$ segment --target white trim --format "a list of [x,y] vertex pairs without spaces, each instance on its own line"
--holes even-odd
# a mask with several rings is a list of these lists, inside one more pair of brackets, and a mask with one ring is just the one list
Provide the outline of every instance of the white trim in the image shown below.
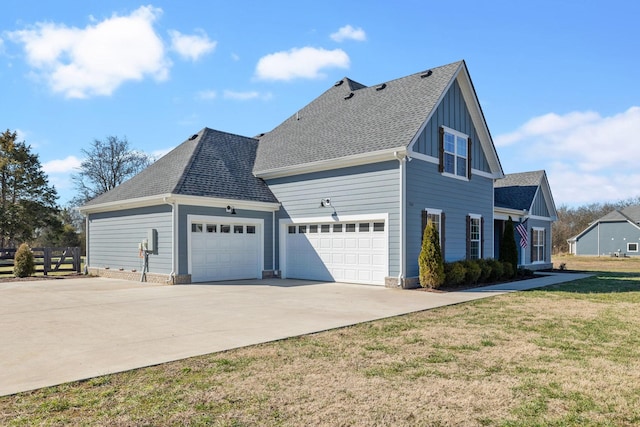
[[223,198],[217,198],[202,196],[187,196],[167,193],[159,195],[130,199],[80,207],[79,210],[83,215],[94,213],[116,211],[120,210],[147,207],[165,204],[165,200],[172,199],[176,204],[201,206],[210,207],[225,207],[232,204],[235,208],[258,211],[277,211],[280,207],[280,203],[252,201]]
[[507,221],[509,216],[514,220],[523,220],[527,214],[521,210],[517,209],[506,208],[500,207],[494,207],[494,219],[503,220]]
[[195,215],[189,214],[187,217],[187,230],[188,274],[193,274],[192,263],[192,237],[191,224],[195,222],[225,224],[230,224],[257,225],[260,229],[260,238],[259,257],[258,270],[255,277],[258,279],[262,279],[262,272],[264,269],[264,219],[258,218],[235,217],[225,216],[215,216]]
[[272,179],[281,177],[297,175],[315,172],[331,170],[362,165],[376,163],[386,161],[397,160],[396,154],[401,154],[406,155],[407,150],[405,146],[400,147],[359,154],[333,159],[328,159],[297,165],[283,167],[254,172],[254,176],[264,179]]
[[[410,151],[408,157],[412,159],[416,159],[430,163],[438,165],[440,160],[436,157],[423,154],[423,153],[416,152]],[[472,175],[476,175],[487,178],[492,179],[498,179],[502,177],[500,175],[472,168]]]
[[[631,252],[635,253],[639,252],[638,247],[640,244],[637,242],[627,242],[627,252]],[[631,250],[630,247],[630,245],[635,245],[636,247],[636,249],[635,250]]]
[[534,246],[534,241],[533,236],[531,236],[530,243],[531,249],[532,251],[530,260],[532,265],[535,264],[544,264],[550,262],[546,260],[547,248],[547,235],[546,228],[544,227],[533,226],[527,231],[534,231],[534,233],[541,231],[543,232],[543,243],[542,247],[543,255],[543,260],[533,261],[533,252],[538,246]]
[[378,214],[348,215],[338,218],[330,216],[295,218],[283,218],[279,220],[279,240],[280,244],[279,251],[279,263],[281,278],[287,278],[287,255],[286,247],[288,228],[290,225],[319,223],[317,224],[328,223],[345,222],[384,221],[385,225],[386,255],[387,262],[386,263],[385,278],[389,273],[389,213],[381,213]]

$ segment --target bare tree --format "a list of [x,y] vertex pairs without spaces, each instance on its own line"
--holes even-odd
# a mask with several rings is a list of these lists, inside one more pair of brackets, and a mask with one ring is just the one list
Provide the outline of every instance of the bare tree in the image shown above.
[[81,149],[84,158],[77,174],[71,175],[78,193],[72,203],[77,206],[81,205],[98,196],[114,188],[147,167],[152,161],[151,157],[144,153],[131,148],[126,137],[108,136],[104,141],[95,139],[88,150]]

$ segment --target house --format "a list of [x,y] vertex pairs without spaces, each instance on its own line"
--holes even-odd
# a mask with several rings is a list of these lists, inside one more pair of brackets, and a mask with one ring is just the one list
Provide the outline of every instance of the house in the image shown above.
[[518,253],[521,267],[536,270],[552,268],[551,256],[552,250],[552,223],[557,220],[557,213],[550,187],[545,171],[541,171],[507,174],[504,179],[496,180],[494,187],[494,238],[495,258],[499,258],[499,249],[507,219],[511,217],[516,226],[515,235],[518,242]]
[[[437,224],[446,261],[494,256],[494,181],[505,177],[464,60],[372,86],[367,86],[345,77],[269,132],[251,139],[205,128],[126,183],[94,199],[80,209],[87,221],[87,269],[96,274],[135,278],[148,258],[147,280],[181,283],[269,277],[352,282],[396,287],[413,287],[418,285],[418,258],[424,224],[430,219]],[[530,215],[517,207],[500,208],[529,217],[530,228],[536,231],[541,218],[552,218],[555,213],[546,178],[538,183],[545,212],[538,214],[538,203],[529,202]],[[146,239],[150,251],[140,250],[138,244]],[[545,235],[544,258],[548,250],[549,230]]]
[[636,256],[640,255],[639,247],[640,243],[640,205],[630,206],[620,210],[615,210],[591,223],[585,230],[568,240],[570,252],[575,255]]

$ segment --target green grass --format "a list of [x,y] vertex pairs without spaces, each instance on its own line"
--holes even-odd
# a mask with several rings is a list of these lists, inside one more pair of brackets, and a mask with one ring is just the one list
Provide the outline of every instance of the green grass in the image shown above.
[[338,425],[623,426],[640,425],[640,276],[636,273],[598,273],[592,278],[532,291],[513,293],[478,301],[205,356],[0,398],[0,424],[12,426],[51,425],[203,425],[224,426]]

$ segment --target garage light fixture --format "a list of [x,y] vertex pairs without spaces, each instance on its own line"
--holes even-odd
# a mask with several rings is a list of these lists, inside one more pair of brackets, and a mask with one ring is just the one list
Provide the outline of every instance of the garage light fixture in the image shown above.
[[323,198],[320,203],[320,207],[331,207],[331,202],[330,198]]
[[232,215],[236,215],[236,212],[234,207],[229,205],[226,208],[226,212]]

